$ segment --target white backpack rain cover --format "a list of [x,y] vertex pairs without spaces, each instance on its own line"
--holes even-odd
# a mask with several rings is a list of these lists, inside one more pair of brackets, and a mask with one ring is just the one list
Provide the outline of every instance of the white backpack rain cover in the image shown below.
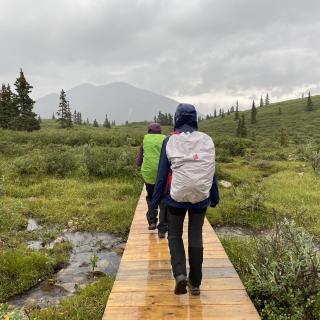
[[174,134],[169,138],[166,148],[167,159],[171,162],[172,178],[170,193],[171,198],[178,202],[186,202],[195,203],[208,199],[213,181],[213,177],[215,172],[215,148],[212,139],[207,134],[197,131],[191,132]]

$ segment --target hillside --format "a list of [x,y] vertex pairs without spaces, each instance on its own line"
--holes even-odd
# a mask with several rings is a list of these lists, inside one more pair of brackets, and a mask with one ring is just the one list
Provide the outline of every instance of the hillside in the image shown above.
[[[90,122],[96,119],[102,124],[107,113],[110,120],[114,120],[118,123],[130,122],[148,120],[152,120],[155,115],[160,111],[173,113],[178,103],[177,101],[146,90],[140,89],[126,83],[116,82],[107,85],[97,86],[90,84],[82,84],[67,91],[67,97],[70,102],[71,109],[76,110],[81,112],[84,119],[89,118]],[[43,118],[51,118],[52,114],[57,111],[59,101],[59,97],[58,93],[52,93],[37,100],[35,106],[35,111]]]
[[[250,110],[244,111],[249,139],[253,136],[264,138],[277,138],[279,135],[279,130],[285,127],[291,140],[299,140],[296,142],[306,142],[306,139],[311,138],[316,141],[320,141],[320,96],[314,96],[312,99],[314,107],[314,111],[310,112],[306,112],[306,107],[307,99],[298,99],[285,101],[258,108],[257,123],[252,125],[250,122]],[[200,124],[200,129],[209,133],[214,137],[220,137],[224,135],[235,136],[235,134],[238,122],[234,120],[234,113],[229,115],[227,115],[223,118],[219,117],[215,119],[204,120]],[[281,108],[281,114],[279,114],[279,108]]]

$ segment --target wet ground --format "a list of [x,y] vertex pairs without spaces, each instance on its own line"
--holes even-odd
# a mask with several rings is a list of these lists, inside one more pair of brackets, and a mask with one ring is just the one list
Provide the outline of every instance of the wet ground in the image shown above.
[[[64,232],[58,238],[47,246],[52,248],[54,244],[58,242],[68,241],[72,244],[73,248],[69,263],[69,265],[57,272],[52,279],[45,281],[23,294],[10,299],[9,304],[15,307],[37,306],[44,307],[56,304],[64,298],[73,295],[77,289],[83,287],[95,280],[97,276],[106,275],[115,275],[118,269],[121,257],[120,253],[123,246],[121,242],[121,238],[116,237],[108,233],[72,232]],[[37,240],[28,242],[29,247],[35,250],[43,248],[43,242]],[[95,253],[98,258],[97,265],[95,269],[95,277],[93,277],[90,259]],[[39,229],[39,227],[34,219],[30,218],[28,224],[29,231],[33,231]]]
[[244,227],[234,226],[214,226],[214,229],[216,233],[219,237],[222,236],[236,236],[243,237],[262,236],[266,236],[270,234],[270,231],[267,230],[259,231]]

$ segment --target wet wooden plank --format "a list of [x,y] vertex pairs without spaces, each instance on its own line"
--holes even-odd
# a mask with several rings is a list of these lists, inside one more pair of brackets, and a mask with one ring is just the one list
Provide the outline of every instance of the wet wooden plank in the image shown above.
[[[167,239],[159,239],[156,231],[148,231],[145,215],[147,208],[145,200],[145,191],[143,191],[139,200],[128,239],[116,279],[105,310],[103,320],[168,319],[183,319],[244,320],[256,320],[260,318],[248,296],[242,283],[226,254],[220,241],[206,219],[203,230],[204,244],[203,282],[201,288],[201,295],[196,297],[189,294],[177,296],[173,294],[174,282],[172,274]],[[188,240],[187,227],[188,220],[186,217],[183,237],[187,256],[187,244]]]

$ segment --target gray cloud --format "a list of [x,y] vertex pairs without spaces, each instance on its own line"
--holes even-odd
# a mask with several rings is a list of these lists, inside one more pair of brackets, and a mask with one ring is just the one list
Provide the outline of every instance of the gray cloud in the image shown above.
[[126,81],[140,87],[174,97],[190,97],[204,109],[215,104],[229,104],[237,98],[248,104],[250,96],[259,96],[268,90],[275,99],[293,96],[308,88],[319,89],[320,81],[320,23],[318,17],[320,10],[320,2],[316,0],[303,1],[293,0],[272,1],[238,0],[227,0],[223,2],[218,0],[74,0],[1,0],[0,7],[1,49],[0,54],[0,81],[13,82],[20,67],[23,67],[29,80],[34,86],[35,97],[87,82],[102,84],[114,81]]

